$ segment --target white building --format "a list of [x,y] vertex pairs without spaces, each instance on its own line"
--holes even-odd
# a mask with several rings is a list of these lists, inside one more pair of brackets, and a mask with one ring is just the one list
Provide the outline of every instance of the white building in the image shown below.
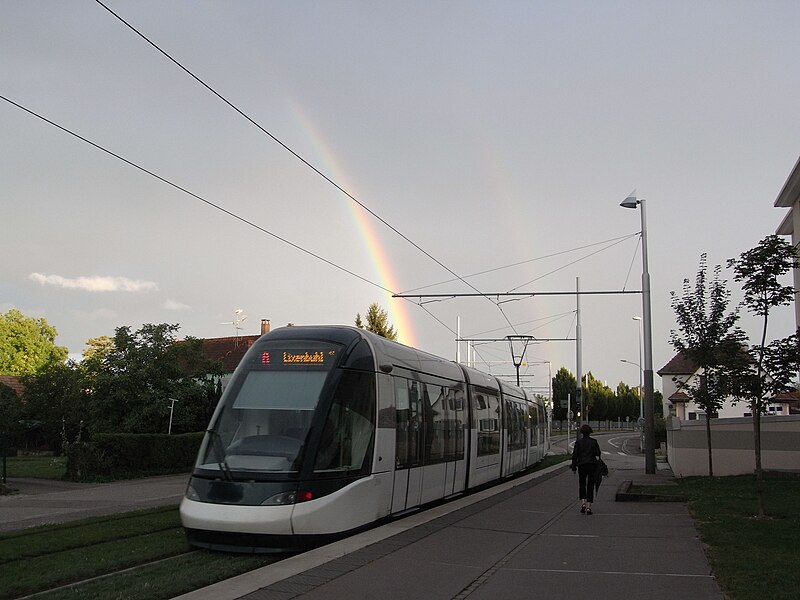
[[[688,383],[695,386],[695,381],[702,373],[695,363],[679,353],[657,372],[662,378],[662,387],[664,398],[664,417],[674,416],[681,420],[696,420],[705,418],[705,411],[692,401],[681,388],[681,384]],[[735,404],[731,398],[724,402],[722,408],[714,415],[719,418],[749,417],[753,415],[747,403],[741,401]],[[788,416],[790,412],[790,402],[797,399],[789,395],[779,395],[768,407],[768,415],[777,416]]]
[[[775,207],[790,208],[775,234],[791,236],[791,242],[795,247],[799,247],[800,241],[800,158],[799,158],[774,203]],[[800,270],[795,269],[794,274],[794,286],[796,290],[800,290]],[[795,302],[796,325],[800,327],[800,302]]]

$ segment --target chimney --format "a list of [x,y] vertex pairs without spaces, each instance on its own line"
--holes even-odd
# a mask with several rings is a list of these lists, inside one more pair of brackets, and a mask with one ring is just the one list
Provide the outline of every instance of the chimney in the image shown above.
[[261,319],[261,333],[262,335],[270,332],[270,320],[268,319]]

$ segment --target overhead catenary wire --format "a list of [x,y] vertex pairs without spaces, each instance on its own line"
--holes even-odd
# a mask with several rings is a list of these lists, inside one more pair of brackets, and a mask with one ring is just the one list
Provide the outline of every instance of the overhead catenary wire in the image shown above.
[[[639,236],[640,232],[634,233],[609,239],[549,254],[524,260],[501,266],[488,269],[463,276],[464,280],[527,264],[575,252],[596,246],[606,244],[613,242],[624,241],[632,237]],[[450,279],[450,280],[429,284],[400,292],[404,295],[410,295],[416,292],[438,286],[459,281],[456,279]],[[577,262],[591,256],[591,254],[578,260]]]
[[[478,294],[484,296],[493,304],[497,304],[458,274],[364,204],[330,177],[243,111],[225,97],[130,23],[100,0],[94,1],[156,50],[211,93],[310,169],[376,219],[412,246]],[[512,325],[503,311],[501,312],[513,329]],[[432,316],[431,312],[425,311]]]
[[[392,290],[324,257],[285,238],[199,195],[155,172],[134,162],[107,148],[59,124],[1,94],[0,99],[60,130],[148,175],[197,200],[216,210],[225,214],[309,256],[377,288],[389,294],[395,294]],[[455,331],[423,307],[428,314],[455,335]]]
[[531,280],[521,284],[509,290],[509,292],[513,292],[523,287],[535,282],[575,264],[607,250],[635,236],[640,235],[637,233],[622,237],[612,241],[609,245],[602,248],[577,259],[558,268],[543,274]]

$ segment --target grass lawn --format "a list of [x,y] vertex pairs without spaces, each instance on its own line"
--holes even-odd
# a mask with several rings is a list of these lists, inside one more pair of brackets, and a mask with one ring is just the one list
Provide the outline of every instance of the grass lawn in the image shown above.
[[666,491],[663,487],[641,488],[641,491],[660,494],[673,493],[687,496],[690,510],[697,524],[713,570],[729,600],[793,600],[800,597],[800,570],[792,567],[794,546],[800,535],[800,476],[782,475],[768,475],[765,480],[765,501],[768,518],[756,519],[755,476],[721,477],[717,478],[697,477],[680,479],[677,486]]
[[[64,598],[76,599],[113,598],[129,600],[168,598],[253,569],[278,560],[282,555],[233,555],[196,550],[188,545],[180,523],[177,507],[171,506],[106,517],[100,517],[64,524],[39,527],[0,535],[0,599],[4,600],[53,589],[40,597],[49,599]],[[103,575],[108,576],[58,590],[52,588]]]
[[[7,477],[27,478],[60,479],[64,477],[66,470],[66,457],[40,456],[30,456],[26,457],[10,457],[6,458]],[[0,470],[3,466],[0,462]]]

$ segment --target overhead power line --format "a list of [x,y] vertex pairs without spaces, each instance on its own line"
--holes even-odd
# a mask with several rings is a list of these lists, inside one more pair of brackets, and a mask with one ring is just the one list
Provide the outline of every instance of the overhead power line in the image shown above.
[[268,130],[240,109],[189,69],[154,42],[130,23],[100,0],[94,0],[102,7],[161,54],[250,123],[334,187],[388,228],[431,260],[476,292],[480,294],[479,290],[384,219],[360,201],[349,192]]
[[[596,246],[615,242],[624,241],[632,237],[639,236],[639,232],[585,245],[578,247],[520,261],[462,276],[467,279],[531,263],[590,248]],[[423,290],[457,281],[457,279],[452,279],[435,283],[407,290],[401,293],[408,295]],[[586,259],[593,255],[593,253],[582,258],[575,262]],[[551,274],[556,271],[552,271],[542,277]],[[612,246],[608,246],[600,251],[605,250]],[[569,263],[569,266],[575,263]]]
[[388,293],[393,294],[391,290],[309,250],[209,200],[124,157],[55,122],[32,110],[0,94],[1,99],[33,116],[115,158],[206,204],[211,207],[292,247],[339,270],[359,279],[364,282],[379,288]]
[[[393,291],[388,288],[315,253],[225,208],[177,184],[154,172],[57,123],[1,94],[0,99],[60,130],[154,178],[247,225],[303,253],[383,291],[394,296]],[[453,329],[424,307],[420,307],[435,320],[453,334],[458,335]]]

